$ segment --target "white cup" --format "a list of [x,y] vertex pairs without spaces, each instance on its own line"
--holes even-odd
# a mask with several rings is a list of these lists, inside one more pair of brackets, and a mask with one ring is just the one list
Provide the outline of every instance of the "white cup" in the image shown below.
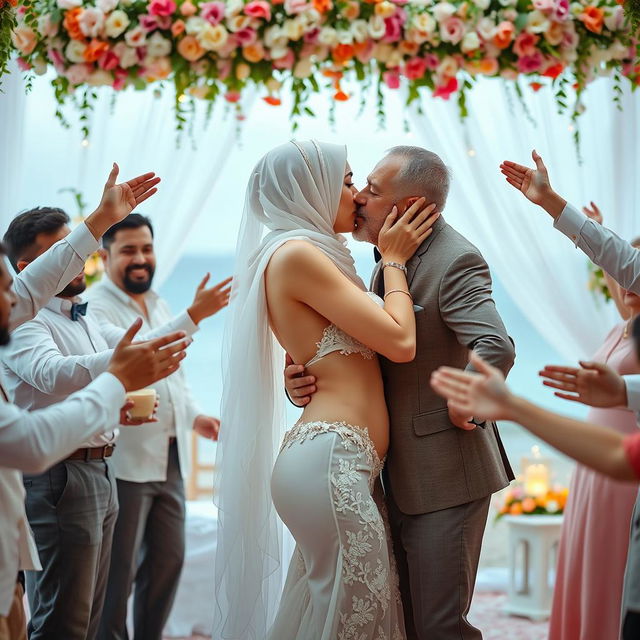
[[153,388],[146,388],[135,391],[129,392],[126,395],[127,400],[130,400],[134,402],[134,406],[128,411],[132,418],[149,418],[153,415],[156,399],[156,390]]

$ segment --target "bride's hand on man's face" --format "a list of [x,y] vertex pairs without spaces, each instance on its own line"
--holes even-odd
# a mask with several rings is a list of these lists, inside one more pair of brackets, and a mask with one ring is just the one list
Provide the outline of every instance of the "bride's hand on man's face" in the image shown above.
[[433,225],[440,215],[436,210],[436,204],[425,205],[426,199],[421,197],[409,207],[402,215],[398,215],[397,207],[394,208],[387,218],[380,232],[378,240],[378,248],[385,261],[392,261],[404,263],[410,259],[417,249],[432,232]]

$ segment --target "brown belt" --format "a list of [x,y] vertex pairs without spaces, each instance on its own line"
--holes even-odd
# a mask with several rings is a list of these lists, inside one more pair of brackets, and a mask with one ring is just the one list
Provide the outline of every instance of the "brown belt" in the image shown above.
[[115,444],[107,444],[101,447],[83,448],[77,450],[67,457],[66,460],[82,460],[86,461],[93,460],[101,460],[112,456]]

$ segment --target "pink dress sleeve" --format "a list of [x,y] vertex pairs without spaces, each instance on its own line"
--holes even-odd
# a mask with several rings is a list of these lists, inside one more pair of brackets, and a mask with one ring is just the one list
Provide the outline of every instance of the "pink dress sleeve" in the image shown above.
[[624,440],[624,448],[628,460],[635,472],[636,476],[640,477],[640,432],[626,437]]

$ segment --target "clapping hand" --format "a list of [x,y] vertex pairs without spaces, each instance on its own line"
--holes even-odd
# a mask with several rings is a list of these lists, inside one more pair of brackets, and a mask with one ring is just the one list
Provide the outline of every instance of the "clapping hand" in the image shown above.
[[203,415],[199,415],[194,419],[193,429],[201,436],[208,439],[217,441],[218,439],[220,427],[220,423],[219,419],[209,416]]
[[152,196],[157,192],[157,186],[161,180],[152,172],[146,173],[125,182],[118,184],[116,182],[119,172],[119,166],[115,162],[105,185],[101,201],[96,210],[86,219],[85,223],[97,240],[112,226],[121,221],[135,209],[138,205]]
[[546,196],[552,191],[547,170],[541,157],[534,149],[532,152],[532,158],[536,166],[535,170],[511,161],[505,161],[500,166],[501,173],[506,177],[507,182],[520,191],[534,204],[542,205]]
[[230,297],[232,278],[230,277],[215,285],[207,289],[206,286],[210,278],[210,274],[208,272],[197,287],[193,302],[188,311],[194,323],[198,324],[204,319],[213,315],[228,305]]
[[561,398],[594,407],[607,407],[626,406],[627,402],[626,386],[622,377],[607,365],[595,362],[584,362],[580,361],[580,368],[548,365],[538,374],[544,379],[543,385],[559,390],[553,394]]
[[595,203],[592,201],[590,202],[591,208],[586,206],[582,209],[586,216],[598,223],[602,225],[603,223],[603,217],[601,212]]

